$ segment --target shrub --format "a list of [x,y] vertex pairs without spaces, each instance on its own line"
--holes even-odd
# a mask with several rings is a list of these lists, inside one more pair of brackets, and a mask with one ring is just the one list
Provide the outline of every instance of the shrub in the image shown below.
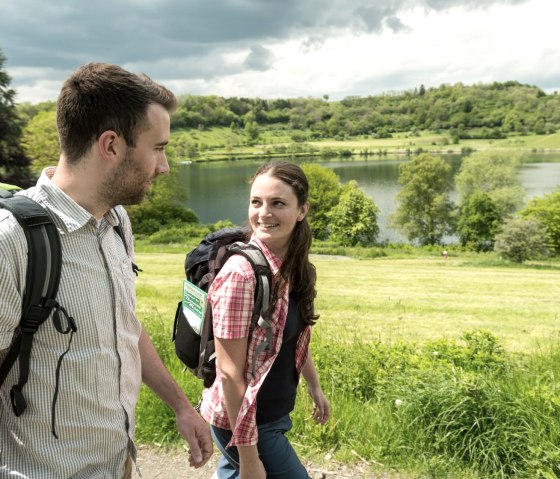
[[546,234],[542,226],[536,219],[532,218],[523,219],[519,218],[515,218],[506,222],[503,227],[502,232],[496,236],[495,250],[505,259],[518,263],[521,263],[527,260],[541,258],[547,254],[547,249],[545,243]]

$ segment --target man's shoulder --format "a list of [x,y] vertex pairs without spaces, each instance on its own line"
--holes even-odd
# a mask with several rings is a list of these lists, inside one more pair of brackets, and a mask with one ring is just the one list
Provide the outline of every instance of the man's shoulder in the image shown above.
[[0,255],[5,257],[12,256],[25,256],[27,242],[25,233],[23,229],[11,212],[4,208],[0,208]]
[[[15,234],[17,236],[21,235],[25,240],[25,235],[22,227],[12,212],[8,209],[0,206],[0,237],[5,238],[10,237]],[[44,208],[40,201],[40,198],[35,188],[30,188],[30,189],[17,192],[17,196],[25,196],[31,199],[40,206]]]

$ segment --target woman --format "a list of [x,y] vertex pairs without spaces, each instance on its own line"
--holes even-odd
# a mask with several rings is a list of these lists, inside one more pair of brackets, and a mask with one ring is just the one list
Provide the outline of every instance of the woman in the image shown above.
[[253,378],[253,358],[259,345],[266,337],[266,333],[258,326],[248,339],[255,284],[254,272],[246,259],[239,255],[230,258],[212,284],[208,296],[213,311],[217,366],[217,378],[212,387],[205,391],[201,411],[205,419],[210,422],[214,439],[222,454],[215,476],[221,479],[239,478],[244,479],[308,479],[307,473],[284,434],[292,427],[289,414],[294,408],[299,374],[303,374],[310,395],[314,403],[313,416],[317,423],[324,424],[330,416],[329,402],[324,395],[309,351],[310,329],[318,318],[314,308],[316,272],[308,257],[312,236],[306,218],[309,208],[307,179],[299,166],[284,161],[262,165],[252,178],[248,218],[252,231],[251,242],[259,247],[267,258],[273,274],[272,323],[273,340],[270,349],[258,354]]

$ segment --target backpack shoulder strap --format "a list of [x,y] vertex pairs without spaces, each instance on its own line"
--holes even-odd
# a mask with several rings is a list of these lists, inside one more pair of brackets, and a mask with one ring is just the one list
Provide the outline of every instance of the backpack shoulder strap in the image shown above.
[[272,282],[272,273],[267,260],[263,253],[256,245],[239,242],[235,242],[230,249],[231,254],[239,254],[245,257],[252,267],[256,278],[256,284],[254,302],[254,307],[251,322],[249,336],[250,337],[256,325],[264,329],[266,333],[266,340],[259,344],[253,358],[252,371],[253,377],[256,369],[256,361],[261,352],[270,349],[272,342],[272,331],[270,321],[270,313],[271,315],[270,305]]
[[19,383],[12,388],[11,394],[14,411],[18,416],[22,414],[26,407],[26,402],[21,391],[27,380],[29,369],[29,361],[34,334],[38,328],[48,317],[52,310],[57,304],[55,299],[58,289],[60,279],[62,260],[61,245],[57,229],[47,211],[32,199],[22,195],[16,195],[3,191],[0,195],[0,206],[10,211],[21,226],[26,237],[28,248],[28,256],[25,291],[22,298],[22,311],[19,332],[0,367],[0,386],[3,382],[19,355],[20,361],[20,372]]

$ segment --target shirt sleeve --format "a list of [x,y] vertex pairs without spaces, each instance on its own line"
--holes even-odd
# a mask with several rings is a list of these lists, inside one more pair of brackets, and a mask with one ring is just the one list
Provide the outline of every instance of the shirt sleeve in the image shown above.
[[246,259],[238,255],[230,258],[210,286],[208,298],[212,308],[214,336],[223,339],[237,339],[248,337],[251,317],[253,312],[254,292],[256,281],[251,267]]
[[19,324],[21,316],[22,300],[21,296],[25,285],[25,278],[27,267],[27,244],[24,232],[13,217],[1,215],[0,220],[0,351],[8,348],[12,341],[14,332]]

